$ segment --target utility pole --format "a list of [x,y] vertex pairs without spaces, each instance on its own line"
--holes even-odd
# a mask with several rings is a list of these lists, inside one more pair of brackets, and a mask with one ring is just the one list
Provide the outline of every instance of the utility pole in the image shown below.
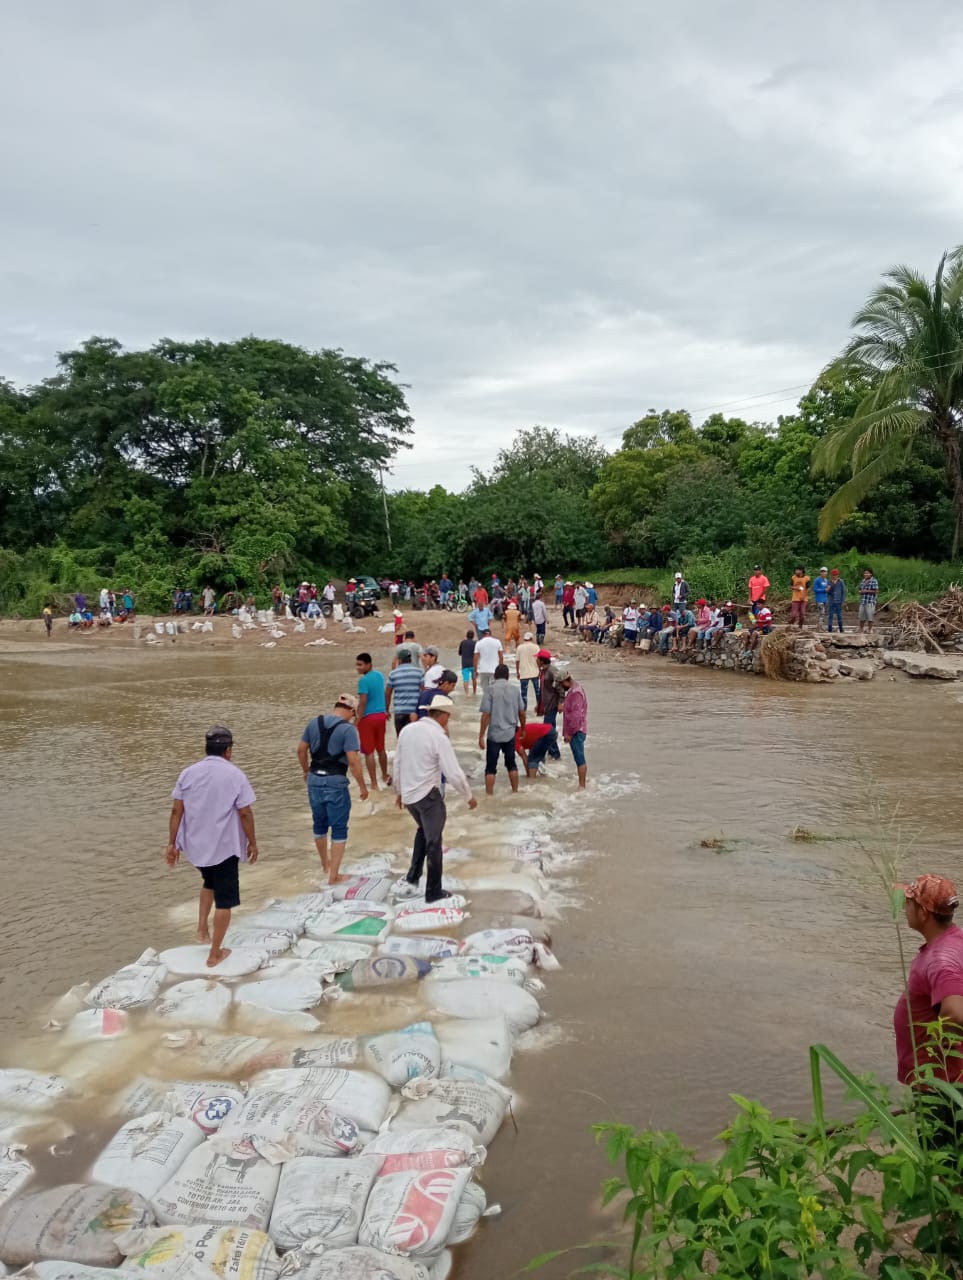
[[381,487],[388,551],[392,551],[392,547],[390,525],[386,494],[383,478],[383,472],[379,465],[379,479]]

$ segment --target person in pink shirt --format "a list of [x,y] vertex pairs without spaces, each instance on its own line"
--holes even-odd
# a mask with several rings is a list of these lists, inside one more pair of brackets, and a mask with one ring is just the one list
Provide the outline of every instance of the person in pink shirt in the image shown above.
[[204,758],[182,771],[173,790],[166,861],[171,868],[178,864],[181,852],[201,874],[197,942],[211,944],[207,965],[213,969],[232,953],[222,945],[231,919],[232,909],[240,905],[239,882],[239,862],[256,863],[258,854],[252,809],[256,796],[244,772],[231,762],[233,739],[230,729],[217,724],[206,732]]
[[579,789],[586,789],[587,768],[585,753],[585,741],[587,734],[587,697],[581,684],[575,681],[571,673],[566,671],[560,682],[560,687],[564,694],[564,701],[562,706],[563,720],[563,739],[570,747],[577,770]]

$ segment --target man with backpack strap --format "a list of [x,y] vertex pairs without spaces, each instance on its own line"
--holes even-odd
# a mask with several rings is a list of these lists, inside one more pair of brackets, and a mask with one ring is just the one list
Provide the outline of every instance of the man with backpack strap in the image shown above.
[[[354,724],[359,700],[355,695],[344,693],[337,698],[331,714],[318,716],[309,722],[298,745],[298,757],[304,776],[312,812],[315,842],[323,869],[328,875],[328,883],[333,885],[343,880],[340,869],[346,845],[351,804],[348,777],[349,770],[357,783],[361,800],[367,800],[368,794],[362,771],[359,734]],[[328,850],[328,831],[331,837],[330,856]]]

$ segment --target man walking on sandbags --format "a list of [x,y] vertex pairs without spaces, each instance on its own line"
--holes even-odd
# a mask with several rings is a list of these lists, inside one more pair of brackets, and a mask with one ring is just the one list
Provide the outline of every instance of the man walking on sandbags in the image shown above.
[[201,874],[197,942],[210,945],[207,967],[214,968],[232,953],[222,945],[231,919],[232,909],[240,905],[239,884],[239,862],[257,862],[258,853],[252,809],[256,796],[244,772],[231,762],[233,738],[229,727],[213,726],[205,736],[205,757],[182,771],[173,790],[166,860],[169,867],[177,866],[181,852]]
[[499,758],[503,755],[512,792],[518,791],[518,772],[515,751],[515,738],[519,724],[524,728],[526,715],[519,686],[509,683],[509,667],[503,663],[496,667],[493,684],[484,692],[481,704],[481,720],[478,749],[486,751],[485,785],[487,796],[493,793]]
[[[368,791],[362,771],[360,738],[355,722],[359,698],[343,692],[335,702],[332,713],[318,716],[309,722],[298,745],[297,754],[303,773],[313,818],[314,838],[324,872],[328,873],[328,884],[333,885],[345,880],[340,871],[347,840],[351,801],[347,774],[349,770],[358,785],[361,800],[368,800]],[[328,846],[329,829],[331,842],[329,857]]]
[[442,888],[443,836],[447,813],[442,791],[443,781],[465,799],[470,810],[478,806],[447,734],[448,721],[454,704],[447,696],[436,696],[424,717],[405,726],[399,734],[394,760],[393,775],[397,808],[407,808],[417,826],[410,867],[405,880],[417,887],[427,861],[426,901],[430,903],[452,896]]

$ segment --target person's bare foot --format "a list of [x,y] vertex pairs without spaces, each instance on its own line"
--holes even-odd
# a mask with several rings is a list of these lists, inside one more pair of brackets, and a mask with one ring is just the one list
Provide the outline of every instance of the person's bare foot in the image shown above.
[[347,882],[349,878],[348,876],[339,874],[335,877],[328,880],[329,885],[334,885]]
[[199,930],[196,936],[196,941],[200,944],[210,944],[212,940],[208,930]]
[[382,779],[383,785],[387,788],[392,786],[393,780],[392,776],[388,775]]
[[232,950],[228,948],[223,948],[218,951],[212,950],[207,961],[207,967],[213,968],[217,966],[232,954]]

